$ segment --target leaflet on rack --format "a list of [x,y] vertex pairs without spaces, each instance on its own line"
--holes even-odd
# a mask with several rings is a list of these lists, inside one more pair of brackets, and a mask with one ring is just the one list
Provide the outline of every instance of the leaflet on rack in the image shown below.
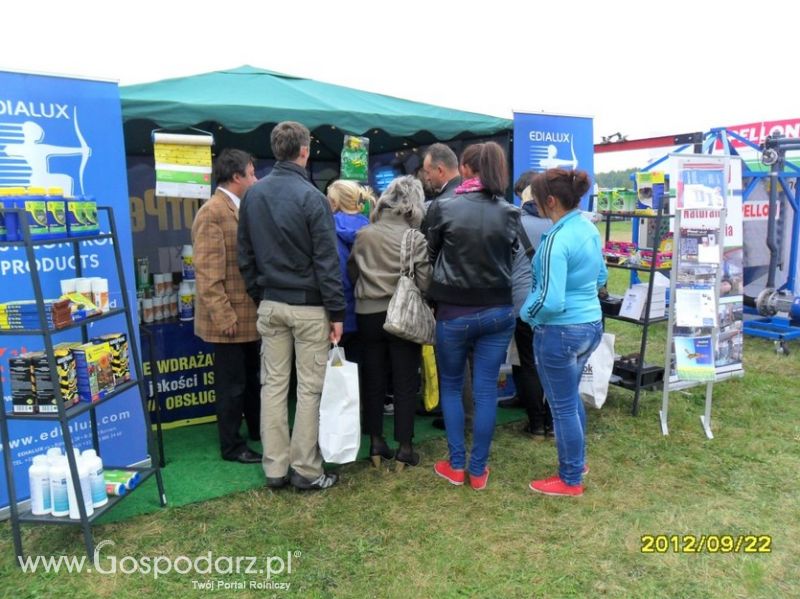
[[720,247],[719,249],[720,236],[718,228],[712,229],[681,228],[680,258],[682,264],[688,263],[705,264],[718,264],[720,259]]
[[711,334],[693,337],[683,337],[679,336],[673,337],[675,349],[675,366],[678,378],[682,380],[707,381],[715,380],[715,365],[713,346],[713,340]]
[[676,287],[675,296],[675,326],[679,327],[700,328],[715,327],[717,320],[717,311],[714,290],[713,286],[695,285]]

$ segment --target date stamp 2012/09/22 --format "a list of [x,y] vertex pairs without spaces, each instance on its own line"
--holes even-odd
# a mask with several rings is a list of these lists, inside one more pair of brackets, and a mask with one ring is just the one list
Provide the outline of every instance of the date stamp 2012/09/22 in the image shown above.
[[772,535],[737,534],[645,534],[640,537],[641,544],[640,549],[641,553],[684,553],[688,554],[705,553],[730,553],[763,554],[772,552]]

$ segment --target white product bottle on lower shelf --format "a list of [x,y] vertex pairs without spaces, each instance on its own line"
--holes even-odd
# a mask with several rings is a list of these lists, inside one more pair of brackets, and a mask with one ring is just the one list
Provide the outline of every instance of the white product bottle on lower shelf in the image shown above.
[[60,447],[52,447],[47,450],[46,455],[49,464],[54,463],[57,458],[62,456]]
[[29,470],[29,482],[31,513],[34,515],[44,515],[51,514],[52,510],[51,505],[51,493],[48,460],[46,455],[35,455]]
[[89,477],[91,492],[92,503],[95,508],[108,504],[108,498],[105,483],[103,462],[94,449],[88,449],[83,451],[82,458],[89,471]]
[[[77,460],[77,465],[79,481],[84,502],[85,511],[87,516],[93,515],[94,511],[91,496],[91,490],[89,482],[89,470],[83,460]],[[69,519],[80,519],[80,514],[76,491],[73,485],[73,479],[67,466],[67,482],[69,505]]]
[[68,470],[66,457],[62,456],[53,456],[49,471],[52,515],[55,517],[63,517],[69,515],[68,474]]

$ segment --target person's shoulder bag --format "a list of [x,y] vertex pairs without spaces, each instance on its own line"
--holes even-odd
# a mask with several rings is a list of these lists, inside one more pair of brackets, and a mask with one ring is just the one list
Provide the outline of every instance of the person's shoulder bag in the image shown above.
[[413,261],[415,238],[413,229],[410,228],[404,232],[401,242],[400,261],[401,265],[398,283],[388,306],[386,320],[383,326],[384,330],[398,337],[421,344],[435,344],[435,320],[432,311],[423,298],[421,293],[414,280],[414,268]]

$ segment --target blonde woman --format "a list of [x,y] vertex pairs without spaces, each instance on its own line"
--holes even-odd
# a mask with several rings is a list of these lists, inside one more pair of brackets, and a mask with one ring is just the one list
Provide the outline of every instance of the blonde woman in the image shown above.
[[368,218],[363,214],[365,205],[369,205],[370,211],[375,202],[372,190],[353,181],[336,180],[327,188],[327,196],[332,208],[336,230],[340,269],[346,302],[346,309],[342,340],[340,344],[344,349],[348,360],[361,363],[361,344],[358,339],[353,286],[347,272],[347,264],[358,230],[369,224]]

